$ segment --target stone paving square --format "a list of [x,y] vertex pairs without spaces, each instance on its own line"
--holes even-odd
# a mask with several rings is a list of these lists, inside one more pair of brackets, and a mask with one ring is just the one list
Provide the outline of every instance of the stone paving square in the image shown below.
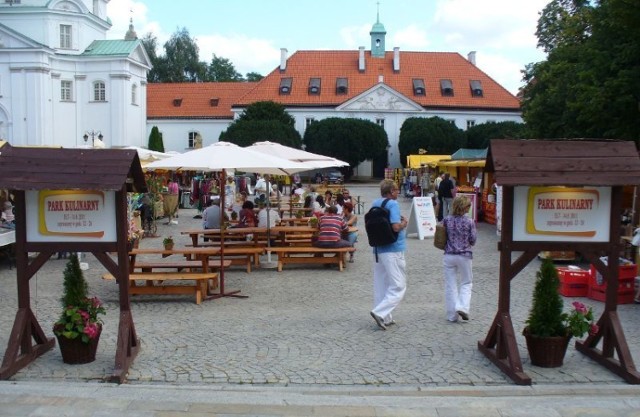
[[[434,248],[430,239],[408,238],[407,263],[408,289],[404,300],[393,315],[398,324],[381,332],[369,314],[372,304],[372,255],[364,233],[364,216],[362,212],[359,217],[360,236],[354,263],[348,263],[344,272],[321,266],[286,266],[283,272],[270,269],[257,269],[249,274],[239,266],[226,270],[226,290],[240,289],[247,299],[223,298],[195,304],[192,296],[137,296],[132,299],[132,310],[141,349],[129,372],[128,384],[202,385],[207,384],[250,384],[274,386],[403,387],[471,387],[510,386],[514,383],[478,351],[477,342],[485,338],[497,309],[498,259],[496,227],[485,223],[478,223],[479,236],[473,260],[474,284],[469,322],[450,324],[444,318],[442,252]],[[12,381],[40,381],[63,382],[101,381],[113,372],[118,318],[118,293],[116,283],[99,279],[105,270],[90,254],[84,260],[91,268],[85,273],[91,293],[105,302],[107,312],[96,361],[85,365],[63,365],[57,346],[12,377]],[[533,261],[512,283],[512,318],[524,368],[536,385],[575,384],[577,388],[593,384],[627,385],[622,379],[576,351],[571,342],[563,367],[550,370],[529,365],[522,329],[531,303],[532,287],[540,261]],[[51,329],[60,312],[59,300],[65,261],[52,258],[31,280],[32,307],[46,334],[53,337]],[[4,354],[16,311],[16,271],[3,263],[0,268],[0,351]],[[179,230],[201,227],[195,210],[180,209],[178,225],[165,225],[165,220],[158,220],[158,238],[143,239],[140,247],[160,247],[163,236],[172,234],[179,245],[188,243],[188,236],[181,236]],[[639,305],[627,304],[618,307],[621,322],[633,357],[640,361]],[[361,197],[368,204],[379,195],[377,184],[348,184],[352,195]],[[584,298],[575,298],[593,307],[598,318],[604,304]],[[411,200],[399,197],[403,213],[408,218]],[[575,299],[565,298],[565,308]]]

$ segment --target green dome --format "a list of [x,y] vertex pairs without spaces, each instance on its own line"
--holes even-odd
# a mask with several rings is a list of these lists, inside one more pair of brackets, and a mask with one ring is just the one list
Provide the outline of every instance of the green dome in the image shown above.
[[372,26],[371,33],[386,33],[386,31],[383,24],[379,22],[377,22]]

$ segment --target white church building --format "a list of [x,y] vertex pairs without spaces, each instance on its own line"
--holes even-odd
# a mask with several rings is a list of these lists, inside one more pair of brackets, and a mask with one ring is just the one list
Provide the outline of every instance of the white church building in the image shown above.
[[146,119],[146,76],[151,64],[142,44],[131,30],[123,40],[106,40],[106,34],[112,25],[106,14],[108,0],[3,0],[0,4],[0,140],[5,140],[14,145],[79,147],[97,145],[109,147],[142,146],[147,144]]

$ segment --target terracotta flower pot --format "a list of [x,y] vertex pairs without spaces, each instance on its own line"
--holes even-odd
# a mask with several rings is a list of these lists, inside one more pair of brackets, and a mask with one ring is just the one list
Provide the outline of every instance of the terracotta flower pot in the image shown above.
[[71,364],[85,364],[95,361],[96,354],[99,340],[102,328],[102,326],[98,324],[98,333],[96,337],[85,344],[80,337],[73,339],[69,339],[63,336],[56,335],[64,363]]
[[169,243],[171,244],[164,244],[164,249],[169,251],[173,249],[174,245],[174,243]]
[[531,363],[533,365],[546,368],[559,367],[563,365],[563,361],[571,336],[547,337],[540,337],[533,335],[528,332],[528,327],[522,332],[525,337]]

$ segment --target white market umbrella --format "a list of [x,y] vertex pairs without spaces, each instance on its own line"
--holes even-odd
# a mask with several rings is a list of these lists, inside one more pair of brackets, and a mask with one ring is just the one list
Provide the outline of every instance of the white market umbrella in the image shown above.
[[[305,164],[276,157],[238,146],[228,142],[218,142],[211,145],[148,164],[146,169],[154,169],[206,171],[218,171],[222,172],[221,184],[226,184],[226,171],[239,171],[278,175],[287,175],[312,169]],[[230,296],[240,297],[237,291],[224,293],[224,269],[221,265],[220,274],[220,290],[219,297]],[[224,233],[221,233],[221,249],[220,256],[223,264],[224,258]],[[225,195],[221,191],[221,208],[225,208],[224,201]],[[221,224],[223,224],[223,213],[221,209]]]
[[348,166],[348,163],[331,157],[319,154],[308,152],[304,150],[294,148],[268,141],[264,141],[262,142],[257,142],[246,148],[253,150],[269,155],[274,156],[292,161],[301,162],[310,165],[312,169],[317,168]]
[[136,150],[138,154],[142,167],[145,168],[149,163],[164,159],[169,158],[179,153],[167,153],[155,151],[135,146],[129,146],[124,149]]
[[227,142],[218,142],[211,145],[148,164],[147,169],[164,169],[175,170],[179,169],[197,171],[239,171],[278,175],[289,175],[311,169],[308,165],[302,163],[280,158],[262,153]]

